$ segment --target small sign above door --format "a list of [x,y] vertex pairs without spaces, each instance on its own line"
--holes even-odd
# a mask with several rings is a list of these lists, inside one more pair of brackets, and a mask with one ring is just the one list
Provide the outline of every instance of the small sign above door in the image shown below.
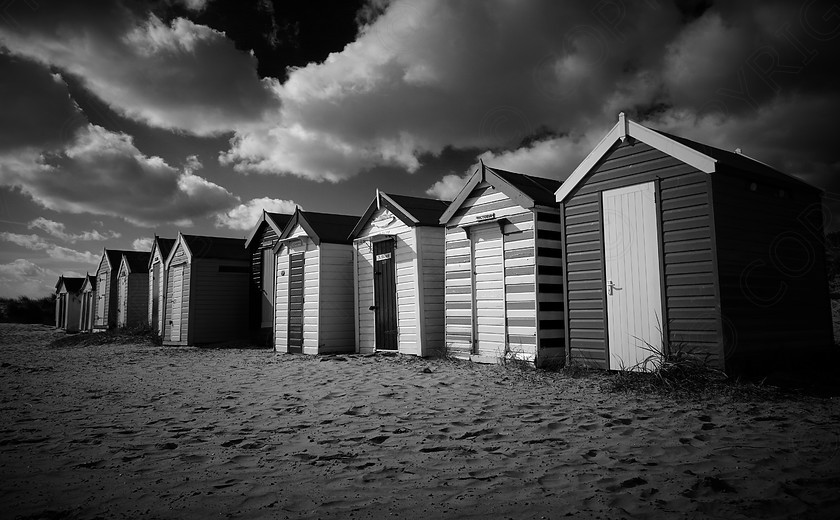
[[389,252],[390,253],[377,254],[376,257],[376,261],[382,261],[391,259],[392,254]]

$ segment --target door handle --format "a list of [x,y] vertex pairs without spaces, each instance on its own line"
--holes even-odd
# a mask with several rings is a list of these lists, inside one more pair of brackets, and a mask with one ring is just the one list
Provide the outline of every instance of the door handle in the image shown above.
[[369,305],[369,310],[372,311],[376,310],[376,306],[374,305],[370,306]]
[[613,291],[616,290],[622,290],[622,288],[617,286],[611,279],[608,283],[608,295],[611,296],[613,295]]

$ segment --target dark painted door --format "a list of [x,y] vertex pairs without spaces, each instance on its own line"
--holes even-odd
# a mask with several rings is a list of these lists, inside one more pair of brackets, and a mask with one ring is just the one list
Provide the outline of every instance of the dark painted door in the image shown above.
[[288,352],[293,353],[303,353],[303,347],[304,283],[304,253],[290,254],[289,280]]
[[397,350],[398,346],[397,339],[397,318],[394,243],[391,239],[379,242],[375,242],[373,246],[374,258],[374,302],[375,336],[376,348],[380,350]]

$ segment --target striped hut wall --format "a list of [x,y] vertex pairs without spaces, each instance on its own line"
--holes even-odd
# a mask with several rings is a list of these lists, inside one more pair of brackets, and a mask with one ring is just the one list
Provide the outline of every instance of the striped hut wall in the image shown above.
[[547,212],[541,211],[535,213],[536,226],[537,274],[537,312],[539,332],[539,363],[554,359],[563,359],[565,355],[565,310],[564,306],[563,267],[564,258],[562,248],[562,219],[559,212]]
[[535,230],[533,213],[529,210],[516,206],[520,210],[515,214],[510,215],[502,229],[504,254],[504,266],[505,298],[504,307],[508,355],[525,360],[533,361],[536,357],[537,345],[536,292]]
[[468,357],[472,350],[472,276],[471,247],[470,240],[464,229],[455,227],[445,229],[445,297],[444,301],[445,311],[445,349],[452,355],[464,357]]
[[662,222],[660,232],[664,269],[665,315],[659,318],[668,328],[670,343],[690,348],[699,353],[706,353],[715,361],[720,353],[716,313],[717,302],[712,255],[710,205],[708,175],[643,143],[629,141],[615,146],[595,167],[592,174],[564,204],[566,237],[567,303],[569,326],[569,348],[572,359],[606,369],[608,346],[606,341],[605,288],[603,260],[604,249],[602,228],[601,193],[606,190],[653,181],[659,185],[658,211]]

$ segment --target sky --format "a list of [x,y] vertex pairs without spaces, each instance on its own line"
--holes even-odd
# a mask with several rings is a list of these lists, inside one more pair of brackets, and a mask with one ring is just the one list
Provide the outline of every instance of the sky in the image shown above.
[[96,271],[103,248],[148,249],[153,236],[175,237],[177,233],[245,237],[263,211],[305,210],[361,215],[379,189],[391,193],[452,199],[478,163],[563,181],[615,123],[619,111],[645,125],[728,150],[739,148],[746,154],[823,189],[827,229],[840,228],[840,170],[836,117],[840,114],[840,2],[610,0],[349,0],[290,2],[286,0],[6,0],[0,10],[0,296],[40,296],[52,293],[58,275],[77,276]]

